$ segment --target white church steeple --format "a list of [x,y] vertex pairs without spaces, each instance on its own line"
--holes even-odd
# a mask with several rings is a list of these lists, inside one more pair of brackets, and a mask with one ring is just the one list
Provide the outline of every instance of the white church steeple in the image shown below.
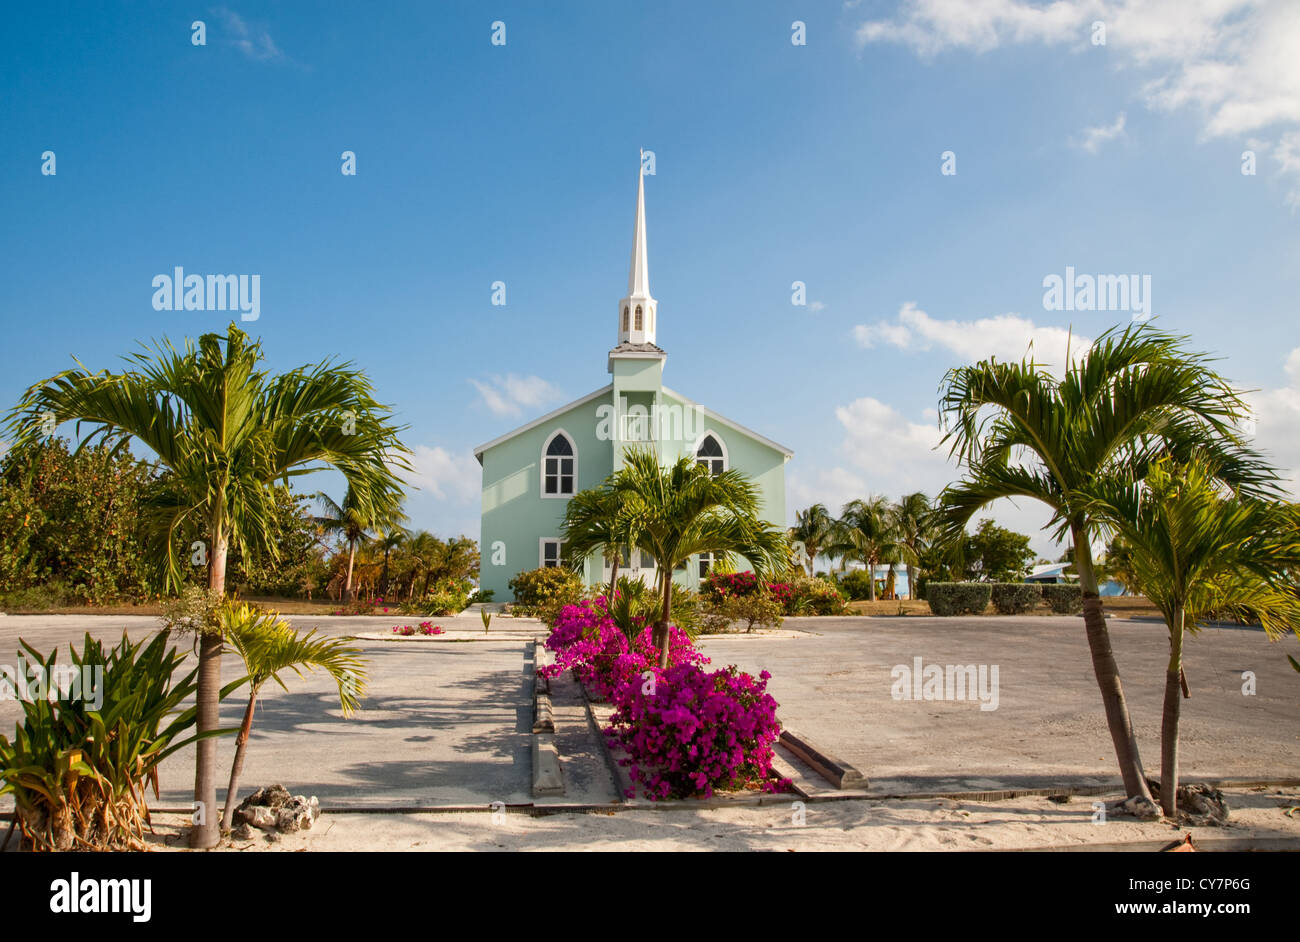
[[657,303],[650,295],[648,279],[648,256],[646,234],[643,164],[639,160],[637,203],[627,296],[619,302],[618,343],[655,344]]

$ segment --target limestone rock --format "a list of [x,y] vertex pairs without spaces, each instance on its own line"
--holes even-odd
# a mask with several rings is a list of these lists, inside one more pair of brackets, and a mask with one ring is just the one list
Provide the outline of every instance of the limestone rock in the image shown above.
[[240,810],[237,815],[242,821],[254,827],[264,830],[269,830],[277,826],[277,814],[271,808],[259,805],[254,805]]
[[253,839],[253,829],[247,821],[238,825],[232,830],[231,834],[232,840],[243,841],[247,841]]
[[1141,796],[1136,796],[1117,803],[1114,807],[1114,813],[1136,817],[1140,820],[1159,820],[1163,816],[1160,807],[1153,801]]

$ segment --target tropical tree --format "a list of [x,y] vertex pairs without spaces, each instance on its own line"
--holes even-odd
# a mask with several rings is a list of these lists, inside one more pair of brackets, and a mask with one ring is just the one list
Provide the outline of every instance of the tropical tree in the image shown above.
[[1161,611],[1170,637],[1170,655],[1167,663],[1161,738],[1161,805],[1165,816],[1176,817],[1179,773],[1179,725],[1181,704],[1186,688],[1183,666],[1184,633],[1194,633],[1211,617],[1257,620],[1274,640],[1300,626],[1300,595],[1287,576],[1300,564],[1300,521],[1293,507],[1273,502],[1238,498],[1217,481],[1210,462],[1197,458],[1180,465],[1166,458],[1152,466],[1143,482],[1100,480],[1093,485],[1087,510],[1096,520],[1123,538],[1134,584]]
[[789,545],[785,532],[759,518],[759,494],[756,486],[742,473],[733,469],[714,474],[688,456],[662,467],[651,449],[631,449],[625,454],[623,466],[608,479],[609,487],[622,507],[632,545],[653,556],[661,584],[661,609],[654,636],[660,648],[660,667],[668,666],[673,570],[699,553],[733,553],[745,558],[760,578],[788,567]]
[[901,559],[906,554],[909,562],[915,563],[916,558],[901,540],[893,508],[886,496],[874,495],[866,499],[855,499],[844,506],[835,531],[834,543],[846,559],[855,559],[865,564],[869,577],[869,601],[876,601],[875,578],[876,567],[883,562]]
[[393,550],[399,550],[404,547],[408,538],[408,532],[399,525],[390,525],[378,529],[375,538],[376,548],[383,553],[383,564],[378,586],[378,591],[381,597],[387,597],[389,585],[389,571],[390,557]]
[[287,690],[281,675],[288,670],[302,677],[305,671],[323,669],[337,682],[342,712],[346,718],[356,709],[364,692],[366,673],[361,649],[348,645],[344,639],[317,637],[315,630],[302,634],[271,612],[262,611],[246,603],[227,601],[216,611],[224,635],[243,661],[249,684],[248,700],[238,735],[222,819],[222,830],[228,832],[232,826],[239,782],[258,695],[268,680]]
[[921,492],[913,492],[902,497],[893,507],[897,542],[908,548],[913,561],[907,563],[909,597],[916,598],[922,557],[931,546],[935,532],[933,508],[927,495]]
[[561,532],[569,566],[576,572],[580,570],[586,558],[595,553],[603,560],[611,560],[611,574],[608,590],[608,602],[613,604],[623,548],[635,545],[631,519],[623,510],[623,504],[611,486],[607,483],[599,487],[578,492],[568,503]]
[[400,494],[393,492],[385,502],[362,501],[349,485],[340,504],[323,492],[314,495],[322,512],[314,521],[328,533],[337,534],[344,541],[348,554],[344,593],[349,600],[354,600],[353,573],[358,547],[372,539],[371,531],[396,530],[406,518],[400,508]]
[[1248,412],[1238,393],[1210,367],[1206,357],[1186,351],[1184,340],[1143,324],[1105,332],[1057,378],[1028,355],[1019,364],[988,360],[948,371],[941,388],[941,411],[950,451],[965,465],[966,477],[942,492],[939,511],[944,543],[963,541],[966,523],[981,509],[997,499],[1027,497],[1041,501],[1054,511],[1050,523],[1057,539],[1070,538],[1083,598],[1083,617],[1091,656],[1127,795],[1151,799],[1100,600],[1092,552],[1095,523],[1088,511],[1086,489],[1102,478],[1142,479],[1153,462],[1170,451],[1178,458],[1202,450],[1214,457],[1219,478],[1248,494],[1272,491],[1275,474],[1243,447],[1235,424]]
[[[327,361],[274,376],[260,369],[261,347],[232,322],[225,335],[208,333],[178,349],[166,340],[129,358],[125,372],[89,371],[80,365],[31,387],[7,418],[7,431],[18,450],[39,442],[50,420],[90,426],[82,446],[97,440],[121,449],[133,440],[152,451],[167,470],[169,486],[151,495],[142,513],[170,587],[180,586],[183,576],[178,533],[198,521],[208,543],[186,558],[206,558],[209,589],[225,592],[227,558],[232,543],[244,552],[277,550],[268,536],[277,482],[332,466],[344,474],[363,515],[395,504],[401,491],[397,471],[409,469],[390,411],[373,398],[370,380],[350,365]],[[199,820],[189,835],[191,847],[213,847],[221,840],[216,813],[216,740],[209,734],[197,743],[195,797]],[[197,731],[201,737],[219,728],[221,634],[207,630],[198,637]]]
[[796,524],[791,530],[791,540],[802,542],[805,552],[809,576],[815,576],[815,558],[825,550],[833,541],[836,521],[824,504],[818,503],[796,513]]

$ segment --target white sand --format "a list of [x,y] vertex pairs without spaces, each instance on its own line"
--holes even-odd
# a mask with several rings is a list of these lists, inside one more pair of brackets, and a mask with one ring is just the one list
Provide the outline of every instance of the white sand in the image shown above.
[[[1195,840],[1222,838],[1300,838],[1300,817],[1287,817],[1286,809],[1300,804],[1300,792],[1295,789],[1225,790],[1232,818],[1227,828],[1183,828],[1113,817],[1103,824],[1092,823],[1094,797],[1077,797],[1064,805],[1033,797],[994,802],[960,802],[947,799],[813,802],[803,807],[803,824],[797,823],[794,803],[728,808],[654,810],[638,808],[624,811],[538,816],[514,812],[494,815],[486,811],[411,815],[338,813],[323,815],[312,831],[286,835],[276,844],[261,836],[223,849],[241,851],[362,851],[383,850],[488,851],[715,850],[814,851],[821,850],[922,851],[1008,849],[1150,841],[1174,841],[1191,831]],[[160,845],[182,850],[184,819],[174,814],[154,819]]]

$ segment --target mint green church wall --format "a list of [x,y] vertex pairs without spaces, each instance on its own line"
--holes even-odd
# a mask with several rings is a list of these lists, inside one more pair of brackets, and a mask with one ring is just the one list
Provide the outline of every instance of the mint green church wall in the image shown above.
[[597,440],[597,410],[609,397],[598,397],[483,452],[480,584],[493,592],[497,601],[512,600],[507,582],[517,572],[539,567],[539,537],[558,537],[568,500],[541,497],[542,447],[555,431],[562,428],[575,443],[577,454],[577,490],[596,487],[612,472],[612,442]]

